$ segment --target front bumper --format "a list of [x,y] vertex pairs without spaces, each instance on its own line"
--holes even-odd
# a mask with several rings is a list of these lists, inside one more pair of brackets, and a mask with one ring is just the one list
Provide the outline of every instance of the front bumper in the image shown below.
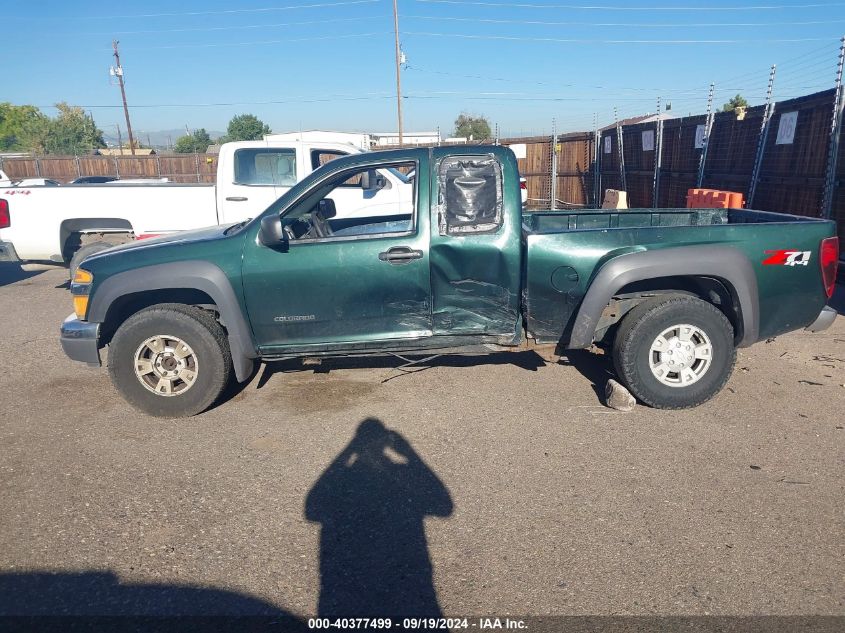
[[84,362],[91,366],[101,366],[98,343],[100,323],[89,323],[78,319],[75,314],[71,314],[64,321],[61,327],[61,335],[60,340],[63,350],[67,356],[73,360]]
[[10,242],[5,242],[0,239],[0,261],[12,262],[16,262],[20,261],[20,260],[15,250],[14,245]]
[[829,328],[837,317],[838,313],[834,309],[829,306],[824,306],[816,320],[805,328],[805,330],[814,333],[823,331]]

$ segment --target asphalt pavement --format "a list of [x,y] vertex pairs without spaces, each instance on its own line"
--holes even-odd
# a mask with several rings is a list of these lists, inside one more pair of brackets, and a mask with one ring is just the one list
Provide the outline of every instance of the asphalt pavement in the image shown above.
[[735,373],[721,396],[694,410],[670,412],[638,406],[628,414],[604,407],[599,396],[607,376],[603,358],[583,351],[554,365],[531,353],[442,358],[424,370],[404,375],[393,361],[330,361],[312,368],[289,362],[264,366],[250,383],[214,409],[193,419],[152,419],[130,408],[112,388],[106,372],[68,361],[58,345],[58,325],[72,310],[64,269],[28,272],[7,263],[0,266],[0,613],[15,613],[216,613],[355,614],[364,607],[385,616],[408,608],[447,615],[845,615],[845,486],[845,316],[823,334],[796,332],[740,351]]

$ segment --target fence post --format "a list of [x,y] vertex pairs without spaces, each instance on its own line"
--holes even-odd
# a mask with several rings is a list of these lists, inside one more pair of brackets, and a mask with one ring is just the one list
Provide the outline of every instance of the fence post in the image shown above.
[[620,181],[620,190],[627,191],[624,157],[623,127],[618,119],[617,108],[614,108],[614,117],[616,122],[617,144],[619,159]]
[[835,187],[839,140],[841,132],[843,111],[842,77],[843,71],[843,62],[845,62],[845,36],[841,40],[836,73],[836,88],[833,113],[831,124],[831,135],[822,207],[821,212],[822,217],[830,219],[832,210],[833,193]]
[[75,160],[75,164],[77,172],[77,177],[81,177],[82,176],[81,171],[80,161],[78,155],[73,156]]
[[158,178],[162,178],[161,168],[160,157],[156,154],[155,158],[157,170]]
[[551,180],[550,187],[551,209],[552,211],[556,210],[557,194],[557,145],[556,122],[553,117],[552,124],[551,153],[551,161],[550,170]]
[[198,152],[195,152],[195,159],[196,173],[197,183],[200,183],[201,181],[200,177],[199,162]]
[[709,88],[703,144],[702,152],[700,158],[697,182],[697,188],[701,188],[703,183],[706,158],[708,152],[709,140],[714,118],[713,107],[713,100],[715,84],[711,83]]
[[657,99],[657,116],[655,138],[654,178],[653,179],[653,208],[657,209],[659,205],[659,192],[662,161],[662,151],[663,121],[661,115],[661,101],[659,96]]
[[40,158],[36,156],[35,161],[35,165],[36,177],[40,177],[42,176],[42,172],[40,162]]
[[[114,164],[116,177],[119,179],[120,178],[119,163],[118,165],[117,155],[113,156],[113,160]],[[121,153],[122,155],[122,151],[121,149]]]
[[772,102],[773,86],[776,70],[776,64],[771,65],[765,105],[758,141],[757,150],[746,205],[747,208],[753,208],[753,202],[758,184],[769,131],[771,118],[775,107]]
[[594,112],[594,156],[593,160],[594,168],[593,199],[594,207],[598,209],[601,205],[600,193],[601,187],[601,174],[600,167],[601,151],[600,147],[601,141],[601,136],[598,129],[598,123],[597,114]]

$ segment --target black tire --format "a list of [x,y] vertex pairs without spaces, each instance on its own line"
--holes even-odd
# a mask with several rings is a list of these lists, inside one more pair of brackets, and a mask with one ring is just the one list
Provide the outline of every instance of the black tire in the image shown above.
[[81,247],[75,252],[69,264],[69,272],[70,280],[73,281],[76,271],[84,259],[114,246],[116,245],[103,242],[92,242]]
[[[118,329],[111,340],[108,356],[109,372],[113,383],[122,396],[133,406],[150,415],[160,417],[188,417],[202,412],[216,402],[229,382],[232,372],[232,359],[225,333],[220,325],[211,314],[198,308],[181,304],[160,304],[143,310],[130,317]],[[156,393],[144,385],[135,372],[135,353],[144,342],[155,336],[178,337],[192,349],[197,362],[194,382],[181,393],[167,396]]]
[[[724,314],[713,305],[697,298],[683,295],[673,295],[649,300],[637,306],[624,317],[614,339],[612,355],[617,375],[637,399],[650,406],[663,409],[682,409],[695,407],[714,397],[725,385],[731,376],[736,358],[733,327]],[[709,338],[712,349],[710,364],[697,381],[689,385],[675,386],[666,385],[655,376],[650,367],[651,346],[666,329],[681,324],[687,324],[698,328]]]

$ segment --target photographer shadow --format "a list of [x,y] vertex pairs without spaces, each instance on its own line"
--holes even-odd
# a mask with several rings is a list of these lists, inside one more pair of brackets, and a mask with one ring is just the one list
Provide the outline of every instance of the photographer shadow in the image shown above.
[[354,437],[321,475],[308,494],[305,505],[305,518],[321,524],[320,547],[320,591],[318,615],[322,617],[438,617],[442,615],[433,582],[433,571],[425,533],[424,518],[428,516],[449,517],[454,509],[448,489],[400,434],[387,428],[378,419],[368,418],[360,424]]

